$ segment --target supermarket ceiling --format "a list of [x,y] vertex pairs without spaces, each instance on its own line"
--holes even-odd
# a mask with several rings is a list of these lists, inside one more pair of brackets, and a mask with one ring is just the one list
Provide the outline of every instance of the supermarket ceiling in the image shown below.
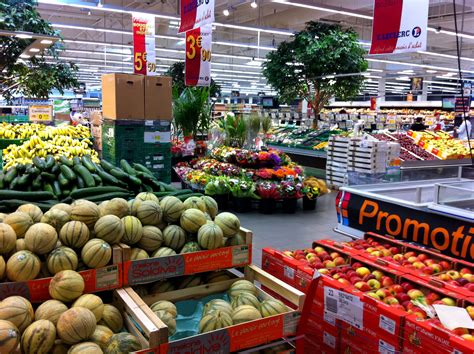
[[[216,0],[216,22],[213,37],[213,76],[227,92],[234,88],[243,93],[270,92],[261,74],[257,59],[262,58],[293,33],[303,28],[306,21],[314,20],[336,23],[356,29],[364,46],[370,43],[373,7],[373,0],[300,0],[296,1],[276,0],[255,0],[257,7],[251,6],[254,0]],[[100,74],[108,72],[132,72],[132,56],[131,11],[151,13],[156,16],[156,43],[158,68],[163,72],[174,62],[184,60],[185,43],[182,35],[177,35],[179,0],[38,0],[41,15],[59,29],[65,41],[65,51],[61,57],[78,63],[80,70],[80,79],[90,85],[100,85]],[[424,76],[430,91],[440,91],[446,95],[453,95],[457,83],[452,77],[457,73],[456,41],[452,0],[430,0],[428,46],[427,52],[386,56],[368,56],[370,72],[364,92],[373,94],[377,92],[378,81],[385,77],[388,94],[402,94],[409,89],[409,76]],[[474,78],[474,0],[456,0],[460,44],[462,52],[461,64],[465,77]]]

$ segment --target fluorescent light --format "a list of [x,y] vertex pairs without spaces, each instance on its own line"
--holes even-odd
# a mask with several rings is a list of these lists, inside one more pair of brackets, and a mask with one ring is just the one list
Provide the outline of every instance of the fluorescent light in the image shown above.
[[31,56],[26,54],[21,54],[19,57],[23,59],[27,59],[31,58]]
[[426,70],[427,73],[435,73],[438,71],[434,70]]
[[32,48],[28,50],[33,53],[37,53],[40,52],[40,49],[36,48]]
[[223,15],[227,17],[228,15],[229,17],[230,13],[228,9],[224,9],[223,11]]
[[251,7],[255,9],[256,7],[257,9],[258,5],[255,0],[251,3]]
[[[419,64],[403,62],[396,61],[390,60],[376,59],[370,58],[366,58],[367,61],[372,62],[379,62],[383,63],[400,65],[404,66],[408,66],[424,68],[431,69],[437,69],[445,71],[457,72],[459,70],[452,68],[442,67],[431,65]],[[474,71],[468,70],[461,70],[462,72],[469,73],[473,73],[474,75]]]
[[33,37],[31,35],[25,34],[16,34],[15,37],[21,39],[32,39]]
[[271,2],[287,5],[304,8],[311,9],[319,11],[334,13],[346,15],[354,17],[362,18],[372,20],[373,16],[361,14],[353,12],[344,11],[331,8],[304,4],[300,3],[290,2],[286,0],[274,0]]
[[[420,51],[417,53],[429,55],[442,57],[452,59],[456,59],[457,61],[457,56],[433,52]],[[462,60],[470,61],[474,62],[474,58],[462,57],[459,58]]]
[[44,39],[39,42],[42,44],[48,45],[53,43],[53,41],[51,40]]

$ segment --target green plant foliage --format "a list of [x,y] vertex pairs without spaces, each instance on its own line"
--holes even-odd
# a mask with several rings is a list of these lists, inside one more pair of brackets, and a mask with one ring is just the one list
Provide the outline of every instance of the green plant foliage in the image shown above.
[[195,139],[199,131],[204,132],[208,130],[211,118],[211,105],[209,101],[209,89],[207,88],[196,89],[191,87],[186,87],[177,99],[174,100],[173,110],[174,120],[177,127],[183,131],[184,136],[188,136],[192,135]]
[[[58,89],[62,94],[64,89],[71,88],[77,86],[76,72],[78,68],[73,64],[58,60],[58,56],[62,48],[62,43],[57,43],[41,55],[37,55],[29,60],[19,60],[19,56],[32,40],[1,36],[0,41],[0,70],[4,70],[0,76],[0,93],[9,103],[16,94],[31,97],[47,98],[52,89]],[[1,0],[0,5],[0,30],[31,32],[46,35],[58,36],[58,34],[49,23],[42,19],[36,8],[37,2],[30,0]],[[43,55],[52,56],[57,64],[48,64]]]
[[236,147],[243,147],[246,140],[248,129],[248,125],[245,119],[240,115],[235,115],[232,113],[227,113],[225,117],[221,118],[217,123],[218,123],[219,128],[225,132],[225,145]]
[[317,114],[330,99],[335,96],[342,99],[346,99],[357,95],[364,81],[364,77],[356,75],[332,78],[326,77],[331,75],[360,73],[367,70],[368,64],[364,57],[365,51],[357,41],[357,33],[351,29],[343,29],[338,25],[313,22],[308,22],[304,30],[295,34],[291,41],[281,42],[276,51],[270,52],[267,56],[268,61],[263,66],[263,73],[270,85],[274,87],[283,101],[289,102],[298,97],[306,99]]
[[[180,96],[186,87],[185,82],[185,62],[176,62],[171,65],[169,69],[165,75],[172,77],[173,89],[173,94],[175,98]],[[221,86],[218,84],[211,78],[210,93],[210,97],[216,97],[220,96],[221,92]],[[197,90],[205,89],[206,88],[196,87],[194,88]]]

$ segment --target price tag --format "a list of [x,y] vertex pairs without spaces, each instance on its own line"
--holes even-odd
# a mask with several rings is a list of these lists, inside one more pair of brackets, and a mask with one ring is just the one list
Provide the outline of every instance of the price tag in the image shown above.
[[359,297],[328,287],[324,287],[324,302],[325,310],[334,315],[339,319],[359,329],[363,329],[363,305]]
[[294,113],[294,118],[297,119],[299,118],[299,114],[298,113]]
[[383,130],[384,128],[384,124],[382,123],[377,123],[376,125],[376,129],[379,130]]
[[52,121],[53,113],[53,106],[51,105],[33,105],[29,106],[29,120],[32,121],[36,121],[47,122]]
[[153,132],[145,132],[144,135],[144,142],[147,143],[167,143],[171,142],[171,133],[169,132],[162,132],[157,131]]
[[395,321],[383,315],[381,315],[379,319],[379,327],[392,334],[393,336],[395,333],[396,324]]

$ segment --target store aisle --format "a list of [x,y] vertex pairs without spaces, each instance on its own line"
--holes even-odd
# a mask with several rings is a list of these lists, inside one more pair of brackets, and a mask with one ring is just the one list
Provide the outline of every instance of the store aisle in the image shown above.
[[244,214],[237,214],[241,221],[241,225],[253,231],[253,263],[261,265],[261,249],[267,247],[272,247],[280,250],[304,248],[311,247],[312,241],[319,239],[328,238],[338,240],[348,240],[344,236],[333,231],[337,222],[335,208],[336,191],[318,198],[317,211],[305,211],[299,210],[294,214],[285,214],[279,213],[271,215],[265,215],[255,212]]

